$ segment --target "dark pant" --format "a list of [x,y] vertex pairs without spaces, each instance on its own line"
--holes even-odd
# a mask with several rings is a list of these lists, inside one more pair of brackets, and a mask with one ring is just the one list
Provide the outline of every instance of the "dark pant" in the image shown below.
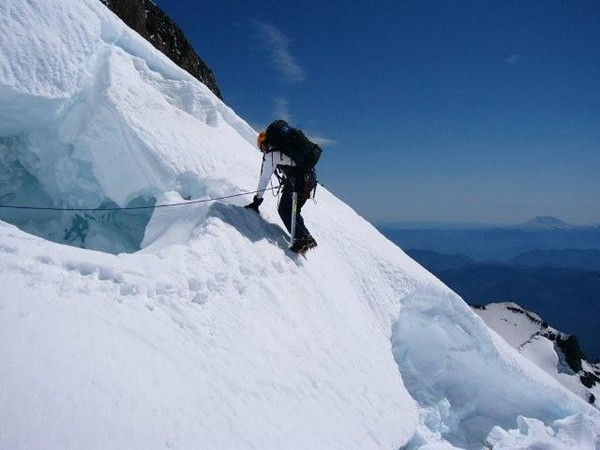
[[285,181],[278,209],[278,212],[287,230],[291,233],[292,195],[295,189],[298,194],[297,197],[296,223],[295,234],[295,239],[302,239],[308,237],[310,234],[306,227],[302,216],[301,215],[301,210],[306,202],[306,199],[303,190],[304,182],[300,179],[299,183],[292,178]]

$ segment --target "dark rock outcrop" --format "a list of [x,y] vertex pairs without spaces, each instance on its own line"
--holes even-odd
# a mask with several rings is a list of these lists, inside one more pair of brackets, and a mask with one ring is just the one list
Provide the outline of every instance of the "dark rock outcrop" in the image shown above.
[[156,5],[150,0],[99,0],[123,20],[128,26],[137,32],[178,65],[203,83],[218,97],[222,99],[214,74],[210,69],[199,57],[179,27]]

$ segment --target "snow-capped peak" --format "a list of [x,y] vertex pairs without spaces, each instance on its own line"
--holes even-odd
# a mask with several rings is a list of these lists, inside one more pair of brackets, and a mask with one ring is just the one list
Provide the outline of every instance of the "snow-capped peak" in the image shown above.
[[553,230],[564,229],[569,229],[574,227],[573,225],[566,223],[555,217],[551,216],[538,216],[519,226],[519,228],[532,229],[549,229]]

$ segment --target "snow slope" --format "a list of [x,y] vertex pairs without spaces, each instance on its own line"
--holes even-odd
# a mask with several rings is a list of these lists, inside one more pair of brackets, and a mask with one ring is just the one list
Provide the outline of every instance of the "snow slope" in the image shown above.
[[[578,355],[571,355],[575,360],[570,364],[558,341],[566,341],[570,336],[551,327],[538,316],[514,303],[492,303],[475,309],[476,313],[484,320],[487,325],[503,337],[510,345],[548,373],[567,388],[600,409],[600,384],[596,381],[600,376],[600,364],[592,364]],[[581,380],[586,379],[587,387]]]
[[[307,204],[304,217],[320,246],[305,259],[290,255],[276,211],[276,198],[267,193],[260,216],[241,208],[251,196],[151,210],[140,214],[14,210],[0,207],[0,406],[0,448],[18,449],[33,448],[333,448],[356,449],[438,448],[600,448],[600,413],[510,347],[453,293],[328,191],[319,187],[317,205]],[[255,189],[260,155],[253,146],[256,132],[204,87],[155,50],[95,0],[18,0],[0,3],[0,199],[2,204],[94,208],[110,205],[149,205],[226,196]]]

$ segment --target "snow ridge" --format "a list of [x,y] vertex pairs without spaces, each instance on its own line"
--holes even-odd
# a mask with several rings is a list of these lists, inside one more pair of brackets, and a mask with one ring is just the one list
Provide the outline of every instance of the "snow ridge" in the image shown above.
[[600,366],[592,364],[585,360],[584,356],[572,337],[551,327],[537,315],[526,310],[513,302],[507,303],[495,303],[475,308],[475,312],[485,321],[487,325],[502,336],[508,343],[531,361],[543,369],[563,385],[589,403],[600,409],[597,399],[600,399]]

